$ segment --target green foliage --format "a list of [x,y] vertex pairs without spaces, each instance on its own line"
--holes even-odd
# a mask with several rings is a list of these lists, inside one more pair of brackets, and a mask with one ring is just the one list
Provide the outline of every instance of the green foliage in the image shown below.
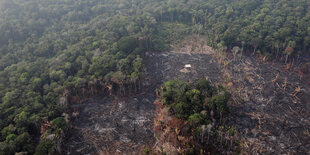
[[142,68],[142,58],[140,56],[136,56],[138,57],[134,60],[133,64],[133,68],[136,73],[140,72]]
[[31,76],[27,73],[22,73],[19,79],[19,82],[23,84],[27,84],[25,83],[28,82],[28,81],[30,77]]
[[[26,151],[33,154],[36,143],[29,143],[25,148],[14,142],[9,144],[5,143],[6,137],[11,134],[18,136],[26,130],[33,142],[40,136],[38,131],[40,122],[44,116],[50,121],[60,117],[64,108],[57,105],[60,96],[65,89],[74,93],[93,79],[121,84],[128,82],[136,82],[140,79],[143,68],[143,55],[144,50],[157,51],[168,50],[171,44],[179,41],[189,34],[206,35],[209,45],[224,50],[236,46],[244,47],[245,51],[255,51],[259,50],[270,59],[275,56],[285,56],[286,61],[299,54],[310,49],[310,24],[309,1],[303,0],[291,1],[287,0],[275,1],[239,0],[181,1],[175,0],[153,1],[137,0],[128,2],[111,0],[102,1],[96,0],[37,1],[33,0],[21,1],[3,0],[0,4],[0,112],[1,143],[11,155],[16,151]],[[161,92],[161,100],[170,107],[177,117],[184,119],[203,110],[208,110],[212,109],[223,114],[227,112],[227,101],[229,97],[226,92],[221,95],[222,89],[213,88],[207,80],[202,79],[197,82],[193,91],[186,82],[176,81],[167,82]],[[205,99],[212,98],[207,107],[204,106]]]
[[227,103],[231,96],[230,93],[226,92],[221,92],[215,96],[213,96],[208,104],[208,105],[210,109],[214,109],[220,113],[223,114],[225,114],[229,112],[229,107],[228,109]]
[[153,49],[155,51],[165,51],[169,49],[169,47],[167,43],[162,39],[153,39],[152,42],[154,44]]
[[208,96],[212,96],[212,95],[214,91],[213,86],[212,88],[211,82],[205,79],[199,79],[196,83],[195,88],[197,89]]
[[8,135],[15,133],[16,129],[16,128],[11,124],[9,125],[8,126],[3,128],[1,131],[1,139],[5,139]]
[[193,126],[195,125],[199,125],[205,123],[206,119],[205,116],[199,113],[195,113],[195,114],[189,116],[187,121]]
[[38,145],[35,150],[35,154],[33,155],[44,155],[48,154],[48,153],[53,151],[52,148],[53,150],[54,143],[50,140],[44,139],[43,141],[42,139]]
[[188,25],[182,23],[174,22],[163,22],[162,24],[158,25],[159,27],[154,35],[153,39],[152,40],[153,45],[152,49],[155,51],[164,51],[169,49],[170,44],[181,41],[182,40],[184,36],[189,35],[191,31],[191,27]]
[[56,118],[50,122],[57,128],[60,129],[65,129],[67,124],[64,118],[63,117],[60,117]]
[[[238,131],[226,125],[225,120],[227,120],[226,115],[229,111],[228,105],[231,95],[224,87],[220,85],[217,87],[213,86],[210,81],[204,79],[200,79],[191,85],[185,82],[178,80],[167,81],[162,87],[160,91],[161,96],[161,100],[169,109],[170,114],[177,118],[181,119],[185,122],[183,128],[188,130],[187,132],[177,133],[187,138],[193,138],[193,140],[186,143],[187,152],[184,154],[203,154],[210,151],[210,145],[215,143],[220,144],[227,149],[237,152],[240,146],[234,145],[235,141],[234,137]],[[227,142],[229,138],[231,138],[229,145]]]
[[122,37],[117,43],[117,44],[119,47],[120,51],[125,51],[123,52],[129,53],[133,52],[138,46],[138,42],[137,39],[129,36],[125,36],[127,37]]
[[23,111],[15,117],[14,121],[16,122],[17,126],[26,126],[28,122],[29,113],[24,111]]
[[14,154],[14,152],[19,152],[23,150],[29,152],[27,153],[31,153],[32,148],[31,147],[31,138],[28,132],[23,132],[18,135],[14,134],[10,134],[6,136],[5,141],[0,143],[0,154],[4,154],[2,153],[5,152],[5,154]]
[[[210,110],[214,110],[218,114],[226,114],[230,111],[227,104],[231,96],[229,92],[226,91],[224,87],[220,86],[217,88],[213,87],[210,82],[204,79],[200,79],[194,84],[195,88],[189,89],[192,87],[187,83],[180,80],[175,80],[167,81],[162,87],[160,92],[161,96],[161,101],[169,107],[173,115],[178,118],[186,120],[193,126],[199,125],[208,122],[207,117]],[[206,98],[210,102],[204,103]],[[207,93],[211,91],[213,93]]]
[[186,100],[185,93],[189,88],[189,86],[186,82],[179,80],[170,80],[172,81],[165,82],[164,87],[163,87],[161,92],[162,100],[165,103],[163,104],[168,104],[172,102],[181,102]]
[[143,154],[146,155],[150,155],[151,153],[151,149],[150,148],[146,148],[143,150]]
[[10,134],[6,137],[5,142],[10,143],[8,142],[14,141],[17,136],[14,134]]
[[173,111],[174,109],[175,115],[176,117],[182,119],[186,119],[191,113],[190,109],[191,109],[190,105],[188,103],[180,102],[179,103],[173,104],[172,105]]
[[31,138],[28,132],[23,132],[23,133],[17,136],[16,139],[17,143],[20,144],[21,147],[24,143],[25,145],[25,142],[30,142]]
[[202,103],[203,105],[202,100],[203,96],[202,96],[200,91],[196,89],[194,89],[187,91],[185,94],[185,95],[187,99],[187,103],[190,103],[191,108],[193,113],[200,112],[202,109]]

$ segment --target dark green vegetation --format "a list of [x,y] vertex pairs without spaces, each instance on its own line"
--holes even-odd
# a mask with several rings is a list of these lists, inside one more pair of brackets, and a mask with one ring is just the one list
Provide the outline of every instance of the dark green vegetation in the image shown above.
[[[45,151],[50,149],[50,142],[46,140],[39,144],[40,128],[45,120],[52,122],[53,133],[65,128],[60,118],[64,108],[58,103],[60,95],[66,90],[73,94],[93,80],[98,80],[110,83],[134,83],[140,79],[143,62],[143,52],[147,50],[156,51],[168,50],[170,43],[177,41],[189,34],[201,34],[206,35],[211,46],[220,48],[237,46],[242,46],[248,50],[255,52],[259,50],[269,56],[281,56],[297,55],[304,51],[308,51],[310,47],[310,0],[283,0],[279,1],[267,0],[171,0],[133,0],[129,1],[121,0],[64,0],[43,1],[33,0],[2,0],[0,6],[0,98],[2,98],[0,106],[0,154],[12,154],[16,152],[27,152],[31,154],[38,150]],[[197,90],[192,90],[186,94],[198,106],[188,109],[184,99],[172,108],[182,117],[187,118],[191,117],[194,122],[198,116],[190,116],[200,110],[198,97],[205,96],[198,87]],[[226,109],[218,105],[226,94],[222,96],[212,98],[213,107],[221,113],[225,113]]]
[[163,104],[168,106],[172,114],[178,118],[186,120],[191,124],[195,126],[199,126],[199,125],[211,123],[211,119],[209,116],[209,112],[214,113],[216,117],[221,118],[223,114],[228,114],[229,110],[227,103],[230,98],[230,93],[228,92],[221,86],[217,88],[212,86],[210,82],[204,79],[199,79],[193,88],[186,82],[179,80],[173,80],[166,82],[160,91],[161,100]]
[[[228,92],[221,86],[216,87],[211,85],[209,81],[204,79],[200,79],[194,84],[190,85],[189,83],[179,80],[172,80],[167,82],[161,87],[160,92],[160,96],[161,102],[169,108],[169,112],[176,117],[185,121],[188,126],[182,128],[190,128],[190,135],[194,135],[195,141],[199,143],[200,142],[205,142],[200,144],[203,146],[197,150],[197,146],[193,146],[194,152],[199,153],[199,149],[203,149],[207,151],[213,151],[211,145],[218,145],[216,150],[223,146],[222,151],[231,149],[232,150],[237,151],[238,147],[236,144],[227,145],[221,137],[230,136],[235,136],[236,130],[224,124],[228,117],[226,117],[229,112],[228,102],[230,101],[231,94]],[[186,132],[182,134],[186,136]],[[234,141],[233,138],[229,140]]]

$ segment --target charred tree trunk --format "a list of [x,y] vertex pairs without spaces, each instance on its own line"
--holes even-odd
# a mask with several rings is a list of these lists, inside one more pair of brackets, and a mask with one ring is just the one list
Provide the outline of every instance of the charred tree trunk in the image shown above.
[[134,80],[134,84],[135,92],[137,92],[136,80]]
[[287,62],[289,54],[286,54],[285,63],[286,65],[287,63]]
[[257,47],[255,45],[254,50],[252,54],[252,55],[256,55],[255,54]]

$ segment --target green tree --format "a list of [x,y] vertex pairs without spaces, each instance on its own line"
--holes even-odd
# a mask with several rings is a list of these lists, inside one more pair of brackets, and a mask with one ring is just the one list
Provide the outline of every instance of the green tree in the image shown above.
[[185,95],[187,99],[187,102],[190,103],[191,108],[193,113],[196,113],[201,111],[202,109],[202,103],[203,105],[202,100],[203,98],[200,91],[196,89],[192,89],[192,90],[187,91]]
[[165,82],[164,87],[163,87],[161,92],[162,100],[165,103],[163,104],[168,104],[172,102],[186,102],[185,92],[189,89],[189,85],[185,82],[180,80],[170,80],[172,81]]
[[51,140],[43,139],[44,140],[40,140],[40,141],[37,147],[36,147],[34,155],[45,155],[53,151],[53,148],[54,144]]
[[199,113],[194,113],[194,114],[189,116],[187,121],[193,126],[199,126],[199,125],[204,123],[206,118],[205,117],[205,116]]
[[127,37],[123,37],[117,42],[117,46],[118,45],[120,50],[126,52],[126,53],[130,53],[134,51],[134,49],[138,47],[138,43],[137,39],[129,36],[125,36]]
[[60,129],[65,129],[65,128],[67,124],[64,118],[63,117],[59,117],[57,118],[56,118],[50,122],[57,128]]

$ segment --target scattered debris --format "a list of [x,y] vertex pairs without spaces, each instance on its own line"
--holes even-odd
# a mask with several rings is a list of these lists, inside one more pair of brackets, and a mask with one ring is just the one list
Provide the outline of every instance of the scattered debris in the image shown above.
[[[180,128],[170,130],[163,128],[162,124],[172,119],[166,117],[153,123],[154,113],[154,107],[153,102],[156,98],[155,89],[168,80],[179,79],[186,81],[194,81],[198,79],[207,77],[212,83],[217,84],[227,85],[230,92],[235,103],[230,105],[231,109],[230,124],[238,130],[242,139],[243,152],[250,154],[305,154],[309,153],[310,143],[310,112],[309,114],[310,106],[309,102],[310,98],[310,81],[309,68],[305,67],[299,71],[297,65],[289,68],[290,74],[284,69],[286,65],[278,63],[270,63],[262,62],[252,57],[245,54],[234,61],[223,53],[219,54],[214,51],[211,47],[198,43],[199,39],[192,38],[191,40],[179,47],[175,45],[173,52],[155,53],[151,53],[146,56],[145,60],[148,83],[147,87],[144,91],[148,90],[148,92],[125,99],[118,99],[123,102],[114,102],[115,98],[108,98],[96,100],[92,102],[79,105],[79,112],[78,119],[73,120],[73,124],[72,135],[68,137],[67,141],[66,154],[112,154],[116,153],[121,154],[137,154],[146,146],[155,150],[162,149],[156,146],[164,145],[166,149],[174,153],[182,152],[180,147],[171,147],[173,143],[167,141],[173,137],[181,141],[186,142],[185,138],[177,134],[183,130]],[[154,135],[153,129],[165,131],[173,134]],[[96,132],[95,125],[97,122],[99,125]],[[167,113],[162,108],[161,114]],[[112,130],[104,130],[109,128],[115,128]],[[148,101],[141,99],[145,97]]]
[[150,92],[151,93],[144,93],[122,98],[113,97],[99,97],[95,98],[91,101],[87,101],[82,104],[75,105],[79,113],[78,118],[73,118],[72,123],[73,128],[71,130],[65,142],[64,154],[72,155],[81,154],[114,154],[117,149],[119,154],[139,154],[146,147],[150,147],[154,142],[152,123],[154,115],[154,107],[153,102],[155,98],[155,94]]

